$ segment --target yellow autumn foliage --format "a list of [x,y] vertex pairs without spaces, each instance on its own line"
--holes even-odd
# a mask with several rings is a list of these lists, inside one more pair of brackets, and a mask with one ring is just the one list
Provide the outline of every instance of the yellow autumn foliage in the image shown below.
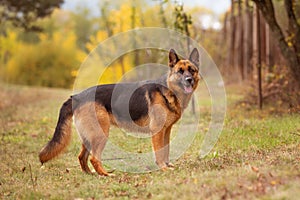
[[[143,64],[144,58],[140,56],[137,63],[134,54],[131,51],[124,55],[118,55],[118,58],[114,58],[116,52],[121,48],[126,48],[126,44],[133,44],[134,38],[132,37],[125,38],[124,45],[115,43],[111,43],[104,48],[104,53],[94,52],[101,44],[117,34],[136,28],[153,26],[162,27],[160,12],[159,6],[145,7],[143,0],[135,1],[135,7],[131,1],[121,1],[113,8],[108,5],[105,18],[103,15],[89,21],[85,16],[77,15],[78,19],[84,18],[87,24],[91,22],[98,29],[87,33],[88,42],[79,45],[79,39],[76,31],[75,24],[77,23],[69,12],[62,10],[56,9],[53,13],[51,17],[41,20],[39,24],[44,27],[44,32],[34,36],[34,40],[24,42],[20,33],[17,29],[7,30],[5,35],[0,35],[0,79],[11,83],[46,86],[53,87],[65,87],[69,88],[73,86],[76,89],[82,89],[96,84],[113,83],[121,80],[123,76],[139,64]],[[167,9],[169,15],[172,9]],[[132,45],[130,48],[134,49]]]
[[9,82],[20,84],[45,86],[54,87],[65,87],[70,88],[73,83],[74,76],[72,76],[72,71],[78,68],[83,58],[83,54],[76,46],[76,37],[74,33],[70,32],[64,33],[58,32],[54,32],[52,36],[45,34],[40,34],[39,37],[40,41],[36,44],[29,44],[18,41],[14,41],[19,45],[16,45],[12,54],[5,66],[5,79]]

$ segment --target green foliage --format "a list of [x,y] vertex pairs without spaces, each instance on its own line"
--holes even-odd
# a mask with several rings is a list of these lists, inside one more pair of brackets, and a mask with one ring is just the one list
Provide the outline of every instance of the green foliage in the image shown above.
[[63,2],[63,0],[46,0],[48,1],[40,0],[28,0],[24,1],[16,0],[1,0],[0,11],[0,25],[2,25],[8,21],[12,22],[14,26],[23,28],[28,31],[28,30],[33,31],[39,31],[42,29],[41,28],[33,24],[37,19],[42,18],[43,18],[50,15],[54,9],[54,8],[58,8]]
[[74,23],[74,30],[77,37],[77,44],[80,49],[85,50],[85,45],[89,40],[89,38],[93,31],[93,20],[91,16],[91,13],[89,9],[85,7],[78,7],[77,12],[75,13],[71,13],[71,21],[75,22]]
[[175,29],[180,31],[183,32],[183,31],[187,32],[187,26],[192,24],[192,22],[191,15],[189,15],[185,12],[182,4],[178,5],[176,5],[174,11],[175,18],[174,27]]

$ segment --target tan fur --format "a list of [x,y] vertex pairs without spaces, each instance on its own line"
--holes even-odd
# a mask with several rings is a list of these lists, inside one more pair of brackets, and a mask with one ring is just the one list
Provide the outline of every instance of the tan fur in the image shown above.
[[81,107],[77,109],[74,113],[74,117],[76,126],[78,132],[81,137],[83,144],[87,141],[90,145],[90,147],[83,147],[81,154],[80,153],[79,158],[82,170],[89,173],[91,171],[88,169],[87,162],[88,155],[86,152],[87,148],[90,148],[90,152],[89,152],[92,156],[91,160],[90,160],[97,173],[101,175],[109,175],[102,166],[101,159],[101,155],[108,138],[110,123],[110,118],[104,107],[93,102],[91,103],[87,103]]
[[66,123],[63,128],[64,134],[63,138],[59,143],[55,143],[50,141],[40,152],[39,156],[41,164],[42,163],[44,163],[48,161],[57,156],[64,151],[69,144],[71,140],[71,129],[72,119],[70,118]]
[[[69,101],[66,101],[62,108],[66,107],[63,118],[64,119],[62,123],[63,124],[58,125],[55,131],[55,133],[52,140],[49,141],[45,147],[41,150],[39,154],[39,158],[41,163],[44,163],[55,157],[65,150],[69,143],[70,143],[71,137],[72,114],[72,106],[71,99],[67,100]],[[59,139],[54,137],[58,136],[59,134]]]
[[82,148],[81,152],[78,157],[82,171],[86,172],[87,173],[91,174],[91,171],[89,167],[88,166],[88,158],[90,153],[89,152],[83,144],[82,143]]

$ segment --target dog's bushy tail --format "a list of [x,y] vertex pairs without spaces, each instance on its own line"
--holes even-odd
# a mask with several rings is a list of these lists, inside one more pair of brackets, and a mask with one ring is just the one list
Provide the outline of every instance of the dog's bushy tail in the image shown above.
[[39,159],[42,164],[46,162],[60,154],[68,145],[70,143],[71,137],[71,129],[73,112],[72,107],[72,97],[70,97],[62,106],[60,110],[59,118],[57,124],[54,134],[52,138],[42,149],[39,154]]

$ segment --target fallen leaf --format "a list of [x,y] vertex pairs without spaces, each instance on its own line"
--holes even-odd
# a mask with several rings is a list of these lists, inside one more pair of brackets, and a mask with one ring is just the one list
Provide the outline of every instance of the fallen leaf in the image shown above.
[[151,198],[152,197],[152,193],[148,193],[147,196],[147,198]]
[[193,180],[194,184],[196,184],[198,183],[198,179],[196,178],[194,178],[194,182]]
[[270,177],[274,177],[274,176],[270,171],[269,173]]
[[5,191],[4,196],[8,196],[12,193],[10,192],[6,192]]
[[274,186],[278,184],[279,183],[275,180],[271,181],[270,184]]
[[257,167],[251,166],[252,171],[257,172],[259,172],[259,169]]

